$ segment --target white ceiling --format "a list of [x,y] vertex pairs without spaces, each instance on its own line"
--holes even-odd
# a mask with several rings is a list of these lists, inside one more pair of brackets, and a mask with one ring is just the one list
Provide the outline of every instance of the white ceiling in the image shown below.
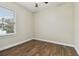
[[35,6],[35,2],[18,2],[16,3],[20,5],[33,12],[36,12],[42,10],[42,9],[50,7],[50,6],[54,7],[60,4],[63,4],[60,2],[49,2],[48,4],[42,3],[44,2],[39,2],[38,5],[40,6],[36,7]]

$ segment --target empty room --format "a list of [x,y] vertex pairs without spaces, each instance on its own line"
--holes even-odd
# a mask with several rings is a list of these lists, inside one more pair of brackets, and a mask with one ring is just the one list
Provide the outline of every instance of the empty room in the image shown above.
[[79,54],[79,2],[0,2],[0,56],[78,56]]

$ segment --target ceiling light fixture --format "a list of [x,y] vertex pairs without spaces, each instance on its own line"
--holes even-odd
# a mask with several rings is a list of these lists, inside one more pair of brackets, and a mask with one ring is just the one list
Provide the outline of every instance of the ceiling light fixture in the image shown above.
[[[38,7],[38,2],[35,2],[35,7]],[[48,2],[44,2],[42,3],[48,4]]]

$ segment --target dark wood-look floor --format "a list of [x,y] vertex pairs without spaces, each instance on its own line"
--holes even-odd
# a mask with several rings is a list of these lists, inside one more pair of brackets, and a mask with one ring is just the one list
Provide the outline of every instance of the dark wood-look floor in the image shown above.
[[37,40],[33,40],[29,41],[20,45],[10,48],[6,50],[0,52],[0,56],[77,56],[78,55],[75,50],[74,48],[66,46],[56,44],[47,42],[45,42]]

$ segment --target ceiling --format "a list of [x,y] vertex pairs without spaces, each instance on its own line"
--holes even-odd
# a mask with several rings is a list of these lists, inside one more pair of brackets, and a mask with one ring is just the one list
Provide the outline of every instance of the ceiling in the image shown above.
[[54,7],[58,5],[62,4],[62,2],[48,2],[48,4],[43,3],[45,2],[40,2],[38,3],[38,7],[35,7],[35,2],[18,2],[16,3],[24,7],[32,12],[37,12],[43,9],[47,8],[51,6]]

